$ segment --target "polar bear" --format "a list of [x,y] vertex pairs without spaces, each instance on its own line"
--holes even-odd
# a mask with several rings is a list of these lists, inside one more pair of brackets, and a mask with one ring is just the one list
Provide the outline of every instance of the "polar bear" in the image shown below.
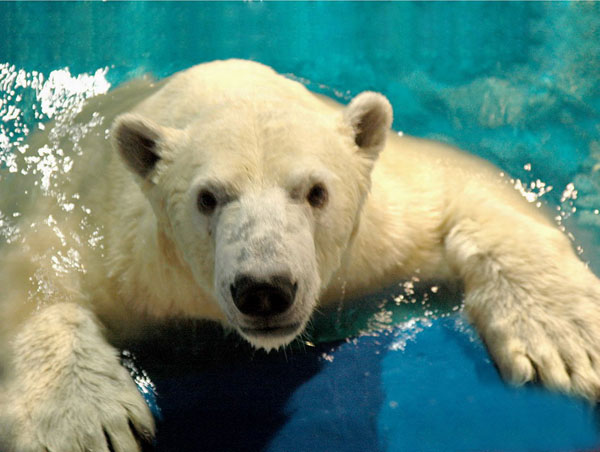
[[[22,213],[19,231],[0,253],[0,331],[4,368],[0,416],[2,437],[11,439],[6,448],[19,452],[139,451],[138,439],[153,437],[153,418],[118,357],[114,345],[151,320],[170,317],[210,318],[232,328],[257,348],[279,349],[301,334],[317,304],[324,305],[341,296],[356,297],[419,273],[421,278],[461,278],[465,288],[465,308],[506,380],[519,384],[537,379],[552,388],[596,401],[600,391],[600,283],[576,256],[569,241],[540,210],[529,205],[492,166],[445,145],[391,133],[392,107],[382,94],[362,92],[345,107],[312,92],[255,61],[227,60],[198,65],[158,83],[136,81],[92,100],[78,119],[101,118],[75,146],[66,139],[57,145],[73,167],[48,188],[33,185],[11,201]],[[51,134],[32,138],[31,149],[52,139]]]

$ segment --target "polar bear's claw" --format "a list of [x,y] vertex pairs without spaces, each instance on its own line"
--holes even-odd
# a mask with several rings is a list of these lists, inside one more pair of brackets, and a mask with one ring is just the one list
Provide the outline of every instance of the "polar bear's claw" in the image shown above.
[[494,331],[498,324],[481,331],[491,354],[494,358],[503,377],[512,384],[521,385],[530,382],[539,382],[552,389],[591,400],[598,400],[600,396],[600,369],[598,365],[600,353],[594,343],[585,340],[586,336],[591,333],[589,322],[563,320],[558,322],[558,317],[553,317],[553,322],[542,322],[530,317],[525,317],[516,322],[502,322],[504,332]]

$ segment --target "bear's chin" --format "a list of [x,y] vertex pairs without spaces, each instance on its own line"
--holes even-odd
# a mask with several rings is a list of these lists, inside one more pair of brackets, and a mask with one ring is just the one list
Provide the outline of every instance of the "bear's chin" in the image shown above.
[[280,327],[251,328],[243,327],[238,327],[237,329],[240,335],[255,348],[259,349],[263,349],[268,352],[289,345],[294,339],[300,335],[304,328],[304,323],[299,322]]

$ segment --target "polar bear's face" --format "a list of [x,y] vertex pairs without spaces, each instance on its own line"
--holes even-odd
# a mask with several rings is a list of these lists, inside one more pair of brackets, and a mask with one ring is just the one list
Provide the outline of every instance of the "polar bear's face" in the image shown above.
[[302,332],[316,305],[319,295],[339,267],[358,225],[361,208],[369,188],[371,170],[391,123],[391,107],[383,96],[373,93],[362,93],[343,111],[313,111],[286,101],[252,101],[231,99],[226,103],[210,106],[182,129],[163,127],[137,115],[124,115],[117,120],[113,133],[115,144],[129,169],[134,172],[156,215],[160,231],[168,237],[200,286],[213,295],[230,324],[253,345],[267,349],[285,345]]

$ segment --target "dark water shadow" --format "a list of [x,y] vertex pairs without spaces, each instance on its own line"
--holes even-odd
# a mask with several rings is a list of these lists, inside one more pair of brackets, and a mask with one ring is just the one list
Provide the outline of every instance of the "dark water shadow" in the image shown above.
[[[346,301],[341,311],[334,306],[314,314],[307,335],[315,343],[298,340],[283,351],[268,353],[254,349],[235,333],[228,333],[215,323],[203,321],[179,321],[150,328],[145,340],[128,348],[135,356],[136,366],[145,371],[155,385],[162,419],[158,425],[157,452],[176,451],[295,451],[317,449],[326,444],[335,451],[379,450],[376,421],[383,395],[380,376],[386,343],[392,339],[392,335],[376,333],[390,331],[400,322],[434,311],[439,315],[450,312],[461,303],[461,286],[441,285],[435,293],[430,290],[432,284],[416,283],[406,301],[399,304],[393,300],[405,290],[398,285],[360,299]],[[382,310],[391,311],[390,323],[383,325],[373,321]],[[355,346],[345,339],[367,332],[369,336],[361,338]]]
[[288,419],[285,409],[286,403],[297,388],[320,372],[324,364],[321,355],[325,349],[330,350],[332,345],[303,348],[297,344],[284,351],[267,353],[255,350],[236,335],[225,333],[221,327],[210,322],[196,322],[186,321],[160,327],[147,339],[130,348],[138,367],[146,372],[155,385],[162,420],[159,420],[155,448],[156,452],[241,451],[262,451]]

